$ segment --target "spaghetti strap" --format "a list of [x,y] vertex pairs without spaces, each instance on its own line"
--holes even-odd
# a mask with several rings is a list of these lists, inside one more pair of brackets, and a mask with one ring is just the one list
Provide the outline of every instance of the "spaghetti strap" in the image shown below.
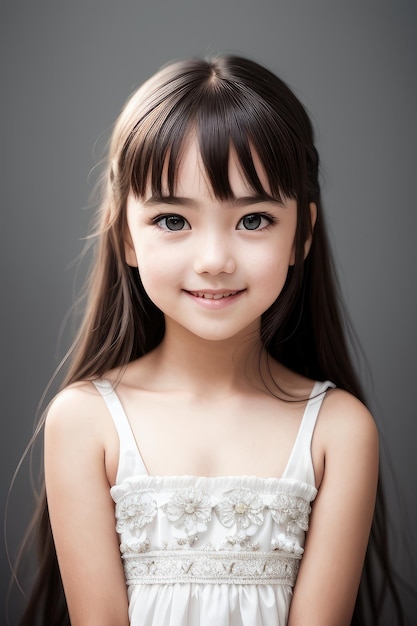
[[116,480],[116,484],[120,483],[127,475],[147,475],[148,473],[137,444],[128,418],[118,396],[115,391],[111,382],[105,379],[92,381],[105,402],[114,424],[119,437],[119,443],[120,447],[118,468]]
[[311,453],[311,445],[315,427],[321,406],[328,389],[336,386],[330,381],[318,381],[314,385],[309,398],[304,413],[294,445],[282,478],[294,478],[315,486],[315,479],[314,468]]

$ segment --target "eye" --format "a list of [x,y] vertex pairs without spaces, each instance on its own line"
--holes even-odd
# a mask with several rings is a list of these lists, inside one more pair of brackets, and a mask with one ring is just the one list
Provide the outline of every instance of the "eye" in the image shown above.
[[160,228],[164,230],[175,231],[188,230],[191,228],[189,224],[186,219],[179,215],[167,215],[163,216],[160,216],[153,220],[156,225]]
[[274,222],[273,218],[265,214],[255,213],[244,216],[239,222],[237,226],[237,230],[262,230]]

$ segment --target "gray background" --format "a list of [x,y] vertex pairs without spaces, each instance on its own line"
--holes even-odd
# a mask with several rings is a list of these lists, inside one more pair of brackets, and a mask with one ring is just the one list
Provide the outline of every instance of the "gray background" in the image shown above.
[[[73,262],[82,249],[92,212],[88,207],[95,176],[89,174],[99,158],[110,127],[131,90],[171,58],[215,52],[238,52],[264,63],[288,82],[306,105],[317,128],[325,205],[345,299],[373,376],[364,372],[364,380],[395,476],[397,488],[388,475],[389,504],[393,520],[394,558],[407,576],[411,573],[403,553],[415,554],[415,540],[404,548],[402,541],[405,515],[410,528],[417,528],[415,443],[416,439],[415,322],[417,318],[415,290],[416,248],[416,75],[417,3],[413,0],[343,1],[321,0],[212,0],[204,3],[182,0],[39,2],[2,2],[1,56],[3,69],[2,116],[1,305],[1,517],[12,475],[32,431],[38,401],[71,336],[71,325],[58,343],[58,334],[79,283]],[[28,463],[24,464],[11,497],[7,540],[12,558],[30,505]],[[1,603],[5,596],[9,572],[3,545],[1,549]],[[12,596],[12,624],[21,601]]]

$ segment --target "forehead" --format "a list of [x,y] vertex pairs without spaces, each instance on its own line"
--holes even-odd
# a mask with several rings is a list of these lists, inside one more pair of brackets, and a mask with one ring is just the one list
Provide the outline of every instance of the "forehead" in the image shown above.
[[[204,164],[198,138],[194,132],[190,132],[185,139],[176,165],[175,188],[175,194],[184,196],[193,195],[200,196],[205,194],[213,198],[216,194],[211,183],[209,175]],[[253,194],[254,188],[246,175],[239,160],[238,153],[231,142],[229,148],[229,156],[227,164],[227,170],[221,174],[228,179],[232,194],[236,197]],[[257,153],[251,145],[250,151],[254,169],[263,189],[268,194],[272,194],[265,170]],[[169,153],[166,158],[162,174],[162,191],[164,195],[169,195],[168,177]]]

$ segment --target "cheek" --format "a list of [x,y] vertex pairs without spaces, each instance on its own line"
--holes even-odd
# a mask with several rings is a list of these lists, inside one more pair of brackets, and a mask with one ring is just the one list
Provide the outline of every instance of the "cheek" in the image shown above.
[[153,263],[149,262],[148,260],[141,263],[139,259],[138,267],[140,276],[143,284],[146,290],[157,288],[159,284],[161,286],[169,280],[169,267],[162,261],[158,259]]
[[268,280],[272,280],[274,275],[278,281],[279,277],[286,276],[290,264],[291,254],[290,249],[286,247],[285,249],[272,247],[268,250],[259,252],[259,254],[255,254],[247,257],[248,259],[249,265],[254,273],[258,273],[260,279]]
[[286,252],[282,255],[270,254],[265,257],[252,260],[252,265],[258,286],[265,302],[271,304],[277,299],[281,292],[286,281],[289,269],[289,256]]
[[138,270],[144,288],[149,297],[157,304],[168,292],[169,288],[178,284],[178,270],[173,262],[172,258],[168,258],[159,251],[148,249],[149,247],[142,248],[142,252],[137,254],[138,262]]
[[281,267],[276,268],[269,273],[269,277],[266,279],[265,290],[268,294],[271,303],[277,299],[281,292],[285,284],[287,278],[288,272],[288,267]]
[[158,275],[164,275],[169,265],[166,255],[161,250],[161,246],[157,246],[152,242],[143,237],[143,238],[138,237],[135,243],[135,249],[140,273],[143,280],[148,278],[152,280],[152,277],[158,277]]

